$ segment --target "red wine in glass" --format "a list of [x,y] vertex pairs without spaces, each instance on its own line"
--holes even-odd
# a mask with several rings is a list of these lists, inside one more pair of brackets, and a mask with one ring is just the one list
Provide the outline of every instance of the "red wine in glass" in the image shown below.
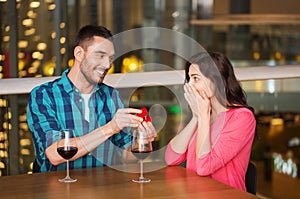
[[67,148],[62,147],[58,147],[57,150],[58,154],[65,159],[68,160],[70,159],[77,153],[78,149],[77,147],[65,147]]
[[133,182],[142,183],[146,183],[151,181],[151,179],[143,177],[143,161],[152,151],[152,144],[149,138],[145,137],[141,131],[140,133],[137,129],[133,132],[133,136],[131,150],[132,154],[139,159],[140,165],[140,176],[138,179],[134,179],[132,180]]
[[141,160],[143,160],[149,156],[152,151],[143,151],[135,150],[131,150],[132,154],[138,159]]
[[60,182],[69,183],[78,181],[76,180],[78,179],[74,179],[69,176],[69,160],[76,155],[77,151],[78,151],[76,138],[75,135],[74,131],[70,129],[64,129],[66,130],[61,130],[59,134],[59,138],[57,144],[57,151],[60,156],[66,160],[67,173],[65,178],[61,179],[59,179]]

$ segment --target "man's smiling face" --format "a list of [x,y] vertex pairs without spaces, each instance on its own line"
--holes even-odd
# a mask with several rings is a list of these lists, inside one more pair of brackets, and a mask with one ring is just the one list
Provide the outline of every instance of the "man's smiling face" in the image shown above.
[[81,64],[80,70],[85,77],[88,82],[95,85],[103,81],[106,74],[109,69],[111,68],[114,54],[115,54],[113,43],[109,40],[102,37],[96,36],[95,35],[92,43],[91,41],[91,45],[86,49],[85,53],[85,57]]

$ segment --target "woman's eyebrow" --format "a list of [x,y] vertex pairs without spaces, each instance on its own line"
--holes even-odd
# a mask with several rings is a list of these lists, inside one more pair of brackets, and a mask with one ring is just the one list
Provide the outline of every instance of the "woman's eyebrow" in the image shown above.
[[189,75],[192,77],[193,76],[201,76],[198,74],[194,73]]

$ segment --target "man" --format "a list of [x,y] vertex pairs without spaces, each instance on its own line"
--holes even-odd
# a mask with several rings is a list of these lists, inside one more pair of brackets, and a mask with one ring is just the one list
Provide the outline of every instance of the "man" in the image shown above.
[[[104,27],[88,25],[80,29],[75,42],[74,55],[75,60],[73,66],[62,74],[61,78],[34,88],[31,93],[29,99],[27,113],[27,120],[29,127],[33,134],[33,138],[36,155],[36,159],[34,165],[34,172],[43,172],[64,169],[66,160],[61,157],[57,152],[56,135],[62,129],[74,129],[77,139],[78,151],[74,157],[70,160],[70,168],[86,168],[114,164],[115,154],[121,155],[126,153],[126,149],[131,146],[131,137],[128,127],[139,127],[148,133],[150,137],[156,136],[156,132],[151,122],[143,122],[143,119],[135,115],[142,112],[139,109],[125,108],[119,95],[118,91],[111,87],[102,83],[107,72],[110,68],[112,64],[114,53],[114,46],[112,40],[112,35],[110,31]],[[123,155],[122,160],[128,158]]]

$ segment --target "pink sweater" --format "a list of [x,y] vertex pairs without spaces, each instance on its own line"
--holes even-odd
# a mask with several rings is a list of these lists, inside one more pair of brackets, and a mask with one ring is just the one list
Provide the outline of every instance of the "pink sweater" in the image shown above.
[[211,151],[197,159],[195,150],[196,146],[196,131],[190,140],[188,148],[186,152],[182,154],[176,153],[169,144],[166,150],[165,160],[168,165],[177,165],[186,160],[186,168],[196,172],[201,176],[208,176],[214,179],[236,188],[246,191],[245,182],[245,175],[250,157],[253,139],[255,134],[256,122],[254,116],[250,110],[246,108],[238,108],[229,110],[218,115],[216,120],[211,127]]

